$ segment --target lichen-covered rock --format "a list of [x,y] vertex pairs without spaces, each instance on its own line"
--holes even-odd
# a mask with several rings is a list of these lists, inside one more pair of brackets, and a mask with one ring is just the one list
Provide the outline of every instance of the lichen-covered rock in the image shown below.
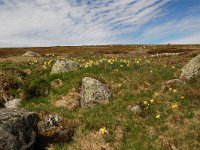
[[200,73],[200,54],[190,60],[188,64],[187,64],[181,69],[182,71],[181,76],[180,78],[184,80],[189,80],[196,75],[199,75]]
[[27,52],[21,56],[25,57],[40,57],[40,55],[32,51],[29,51]]
[[70,142],[74,134],[75,130],[75,129],[77,126],[77,124],[75,122],[71,121],[69,121],[60,116],[56,114],[52,114],[47,112],[43,112],[39,114],[39,116],[40,120],[38,124],[38,131],[37,148],[39,149],[43,149],[51,144],[56,143]]
[[34,143],[35,145],[37,127],[38,117],[35,113],[26,111],[27,110],[19,109],[0,109],[0,149],[3,150],[17,150],[34,149]]
[[108,86],[95,79],[88,77],[86,77],[82,79],[81,96],[81,107],[93,107],[94,105],[107,102],[111,96],[111,91],[108,87]]
[[66,72],[77,70],[79,69],[80,65],[80,64],[71,60],[57,60],[53,66],[52,69],[51,74],[56,74]]

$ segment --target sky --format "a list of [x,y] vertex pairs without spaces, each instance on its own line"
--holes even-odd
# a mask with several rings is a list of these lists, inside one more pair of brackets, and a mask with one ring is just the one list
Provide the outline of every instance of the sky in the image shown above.
[[200,44],[200,0],[0,0],[0,47],[28,47],[47,46],[84,45],[122,44],[165,44],[169,43],[178,44]]

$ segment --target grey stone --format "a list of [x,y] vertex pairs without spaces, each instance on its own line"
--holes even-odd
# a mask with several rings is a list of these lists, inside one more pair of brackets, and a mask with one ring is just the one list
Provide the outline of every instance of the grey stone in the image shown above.
[[141,106],[139,105],[137,105],[133,107],[132,106],[131,111],[134,112],[136,114],[138,114],[142,112]]
[[40,55],[32,51],[29,51],[27,52],[21,56],[25,57],[40,57]]
[[78,70],[80,66],[80,64],[71,60],[57,60],[53,66],[52,69],[51,74],[55,74],[67,72],[71,71]]
[[182,69],[181,68],[182,72],[180,78],[184,80],[189,80],[195,76],[195,75],[199,75],[200,73],[200,54],[190,60]]
[[26,111],[27,110],[21,109],[0,109],[0,149],[3,150],[22,150],[34,148],[34,147],[36,136],[37,127],[38,117],[35,113]]
[[14,99],[12,100],[11,100],[5,103],[5,108],[18,108],[21,104],[22,99]]
[[111,91],[108,87],[108,86],[95,79],[88,77],[86,77],[82,79],[81,96],[81,107],[93,107],[94,105],[107,102],[111,96]]

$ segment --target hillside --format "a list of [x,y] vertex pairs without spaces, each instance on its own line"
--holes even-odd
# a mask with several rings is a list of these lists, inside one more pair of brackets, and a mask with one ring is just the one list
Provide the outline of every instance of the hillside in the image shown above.
[[[177,150],[200,149],[200,77],[198,73],[187,80],[181,79],[182,69],[191,59],[200,54],[200,45],[129,45],[125,46],[115,45],[113,46],[91,46],[69,47],[34,48],[0,49],[0,67],[1,79],[0,106],[4,107],[5,100],[22,99],[22,103],[19,107],[31,111],[36,112],[40,117],[49,113],[63,117],[69,124],[70,132],[73,125],[73,133],[68,141],[56,140],[49,132],[48,137],[53,138],[50,140],[41,140],[43,138],[39,133],[36,139],[36,148],[39,144],[43,148],[46,146],[52,149],[91,150],[113,150],[117,149],[126,150]],[[99,101],[92,102],[92,106],[85,107],[83,104],[83,80],[86,76],[96,80],[90,82],[100,86],[101,91],[104,86],[110,90],[111,96],[105,96],[106,90],[97,94],[100,94],[95,98]],[[79,64],[81,66],[66,72],[52,73],[52,68],[57,60],[70,60]],[[41,55],[41,57],[26,57],[20,56],[28,51],[33,51]],[[93,96],[97,93],[93,92]],[[106,97],[101,99],[98,97]],[[88,103],[86,98],[85,103]]]

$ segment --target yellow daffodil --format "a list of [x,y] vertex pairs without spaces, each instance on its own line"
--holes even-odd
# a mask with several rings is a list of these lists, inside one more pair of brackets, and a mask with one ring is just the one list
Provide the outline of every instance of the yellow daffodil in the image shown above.
[[149,101],[152,103],[154,103],[154,100],[152,99]]
[[146,101],[142,102],[146,105],[149,103]]
[[139,64],[141,62],[139,61],[135,61],[136,64]]
[[157,119],[160,119],[160,114],[158,114],[154,117]]
[[171,108],[173,109],[177,109],[178,107],[178,105],[176,104],[172,104]]
[[100,129],[100,133],[103,135],[108,133],[105,127]]

